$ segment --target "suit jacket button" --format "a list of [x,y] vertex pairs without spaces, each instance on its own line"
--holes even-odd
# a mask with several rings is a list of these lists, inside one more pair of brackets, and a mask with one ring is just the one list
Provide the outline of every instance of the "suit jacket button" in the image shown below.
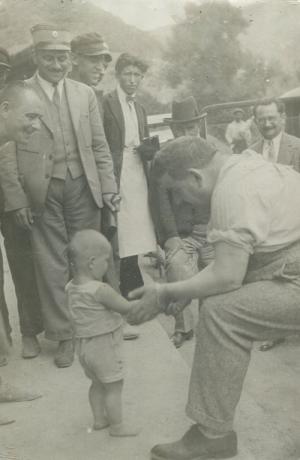
[[53,155],[51,153],[49,156],[49,160],[52,160],[53,159]]
[[45,174],[45,178],[48,179],[50,178],[50,175],[49,174]]

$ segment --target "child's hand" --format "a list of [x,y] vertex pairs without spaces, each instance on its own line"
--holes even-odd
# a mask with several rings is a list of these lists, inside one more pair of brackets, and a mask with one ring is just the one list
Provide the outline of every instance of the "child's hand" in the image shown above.
[[161,307],[159,301],[158,295],[158,291],[156,286],[153,282],[153,284],[137,289],[133,291],[129,294],[129,299],[138,299],[132,306],[127,316],[127,320],[129,324],[140,324],[147,321],[151,320],[161,312]]

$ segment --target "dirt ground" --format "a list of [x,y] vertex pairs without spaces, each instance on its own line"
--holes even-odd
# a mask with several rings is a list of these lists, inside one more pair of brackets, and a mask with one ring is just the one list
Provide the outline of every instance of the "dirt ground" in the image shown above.
[[[107,432],[92,432],[90,411],[87,401],[88,382],[77,362],[69,369],[56,369],[53,363],[54,344],[41,338],[42,354],[34,360],[23,360],[20,356],[20,341],[14,292],[9,273],[6,267],[6,294],[14,330],[14,344],[8,366],[0,369],[3,379],[43,393],[42,399],[25,403],[1,404],[1,413],[16,419],[14,424],[0,428],[0,459],[11,460],[149,460],[149,451],[154,444],[178,439],[191,423],[184,414],[191,365],[193,356],[194,340],[185,343],[179,351],[174,348],[168,336],[173,332],[173,321],[164,316],[140,327],[141,338],[125,344],[125,356],[127,363],[127,375],[124,396],[124,408],[127,419],[137,423],[143,429],[137,438],[117,440],[110,438]],[[300,339],[296,336],[268,353],[260,353],[256,344],[236,420],[236,426],[239,436],[239,453],[236,460],[300,460],[300,362],[299,357]],[[197,320],[197,304],[193,303],[193,312]]]

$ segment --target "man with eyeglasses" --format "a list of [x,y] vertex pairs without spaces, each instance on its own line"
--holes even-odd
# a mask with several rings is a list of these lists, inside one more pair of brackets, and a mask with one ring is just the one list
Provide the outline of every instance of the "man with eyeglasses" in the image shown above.
[[3,171],[13,186],[4,188],[4,193],[9,204],[7,211],[13,212],[16,220],[20,226],[30,231],[46,336],[50,340],[60,342],[54,360],[58,368],[67,367],[72,364],[74,355],[73,344],[73,335],[66,301],[65,286],[69,280],[70,272],[67,248],[70,239],[76,231],[88,228],[99,230],[101,223],[101,210],[104,203],[114,211],[114,199],[117,191],[111,155],[106,141],[94,91],[84,84],[65,78],[71,68],[70,37],[67,31],[48,25],[36,25],[31,29],[34,45],[34,59],[37,66],[37,73],[27,82],[41,97],[43,109],[41,130],[27,142],[17,144],[16,163]]

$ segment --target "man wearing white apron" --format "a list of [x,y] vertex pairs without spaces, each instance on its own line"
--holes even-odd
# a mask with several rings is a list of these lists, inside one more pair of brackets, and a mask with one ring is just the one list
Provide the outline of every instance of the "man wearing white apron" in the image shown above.
[[144,109],[135,99],[136,92],[142,80],[147,67],[143,62],[133,56],[123,53],[116,62],[116,75],[118,82],[117,89],[105,97],[104,104],[104,122],[105,132],[112,154],[116,176],[120,189],[121,200],[120,211],[117,216],[118,224],[118,242],[120,262],[120,288],[123,295],[127,296],[129,291],[144,284],[138,264],[138,255],[147,253],[156,250],[156,238],[148,201],[147,162],[136,149],[140,145],[143,138],[148,136],[146,116]]

